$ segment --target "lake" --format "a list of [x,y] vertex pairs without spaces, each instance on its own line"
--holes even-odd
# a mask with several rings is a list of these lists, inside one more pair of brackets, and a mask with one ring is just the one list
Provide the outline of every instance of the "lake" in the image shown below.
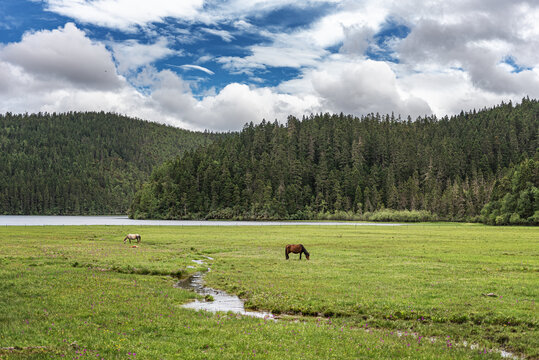
[[305,221],[203,221],[175,220],[136,220],[130,219],[126,216],[44,216],[22,215],[0,215],[0,226],[37,226],[60,225],[109,225],[132,226],[150,225],[153,226],[296,226],[300,225],[319,226],[323,225],[330,226],[340,226],[344,225],[353,226],[397,226],[402,224],[384,223],[346,222],[327,222]]

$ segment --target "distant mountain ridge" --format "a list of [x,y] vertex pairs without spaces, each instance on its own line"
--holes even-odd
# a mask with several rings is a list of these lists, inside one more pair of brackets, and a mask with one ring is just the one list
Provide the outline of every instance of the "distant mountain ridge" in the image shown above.
[[[428,116],[413,120],[387,115],[372,114],[361,117],[324,114],[312,115],[301,120],[290,116],[286,125],[264,121],[258,125],[249,124],[240,132],[167,162],[155,170],[150,179],[136,195],[130,210],[130,216],[137,218],[189,219],[194,218],[261,219],[361,219],[364,214],[389,209],[400,211],[417,210],[432,214],[432,218],[451,220],[478,220],[483,206],[491,200],[496,181],[506,174],[506,170],[528,158],[539,157],[539,101],[526,98],[518,106],[510,103],[479,111],[463,112],[456,116],[439,118]],[[539,208],[539,198],[529,209]]]
[[110,113],[98,112],[71,112],[58,114],[45,113],[17,115],[9,113],[0,116],[0,214],[69,214],[74,215],[125,214],[138,186],[147,179],[154,167],[189,150],[206,145],[223,135],[190,131]]

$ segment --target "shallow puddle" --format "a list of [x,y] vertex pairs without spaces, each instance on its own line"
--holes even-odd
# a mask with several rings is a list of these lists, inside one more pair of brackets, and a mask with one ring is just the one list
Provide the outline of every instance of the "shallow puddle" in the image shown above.
[[193,291],[202,296],[211,296],[214,301],[202,301],[198,300],[182,305],[184,308],[214,312],[230,312],[253,317],[274,319],[274,316],[270,312],[251,311],[245,310],[244,303],[238,296],[228,294],[223,291],[205,287],[203,279],[205,273],[199,272],[186,279],[180,281],[174,285],[176,287]]

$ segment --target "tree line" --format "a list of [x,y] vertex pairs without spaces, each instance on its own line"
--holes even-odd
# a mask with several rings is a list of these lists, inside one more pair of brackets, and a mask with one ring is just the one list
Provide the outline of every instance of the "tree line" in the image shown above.
[[125,214],[137,189],[147,180],[154,167],[184,152],[209,143],[223,135],[193,132],[110,113],[98,112],[70,112],[66,113],[10,114],[0,115],[0,214],[71,214],[75,215],[96,214]]
[[[393,115],[370,114],[362,117],[340,114],[318,114],[300,119],[290,116],[286,124],[264,121],[258,125],[246,124],[243,130],[166,162],[155,170],[150,178],[136,194],[130,209],[130,216],[135,218],[189,219],[198,218],[265,219],[353,218],[388,210],[421,212],[440,220],[481,220],[482,216],[492,218],[491,213],[481,211],[489,201],[496,201],[497,194],[508,190],[498,185],[508,170],[525,160],[538,155],[539,103],[525,97],[520,104],[504,103],[489,109],[475,110],[448,117],[424,116],[414,120]],[[539,201],[531,204],[533,211],[539,210]],[[536,177],[532,186],[539,187]],[[500,211],[494,217],[502,216]]]

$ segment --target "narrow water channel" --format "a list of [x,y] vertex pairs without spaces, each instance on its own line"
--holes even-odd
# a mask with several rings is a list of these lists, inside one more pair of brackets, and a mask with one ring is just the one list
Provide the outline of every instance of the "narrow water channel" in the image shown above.
[[[175,287],[189,290],[203,296],[207,299],[211,297],[214,301],[202,300],[198,300],[182,305],[184,308],[214,312],[231,312],[247,316],[262,318],[274,319],[274,316],[270,312],[254,311],[245,310],[244,303],[238,296],[228,294],[223,291],[214,289],[204,286],[204,281],[203,279],[206,272],[198,272],[188,278],[180,281],[175,284]],[[192,260],[198,264],[204,264],[204,260]],[[209,267],[207,271],[212,271]]]
[[[182,307],[195,310],[202,310],[212,312],[231,312],[247,316],[276,320],[273,314],[269,312],[253,311],[249,311],[245,310],[244,303],[238,296],[228,294],[224,291],[218,290],[204,286],[204,275],[212,269],[208,268],[206,272],[198,272],[186,279],[181,280],[175,284],[175,287],[193,291],[198,294],[204,296],[211,296],[214,301],[198,300],[182,305]],[[517,360],[524,359],[512,353],[499,349],[491,349],[490,352],[495,352],[500,354],[502,358]],[[480,349],[478,344],[473,344],[463,341],[457,345],[468,347],[472,350]],[[191,260],[195,263],[201,265],[205,264],[204,260]],[[397,337],[406,336],[407,333],[397,331]],[[210,260],[214,259],[210,257],[205,257]],[[431,341],[437,340],[434,336]]]

